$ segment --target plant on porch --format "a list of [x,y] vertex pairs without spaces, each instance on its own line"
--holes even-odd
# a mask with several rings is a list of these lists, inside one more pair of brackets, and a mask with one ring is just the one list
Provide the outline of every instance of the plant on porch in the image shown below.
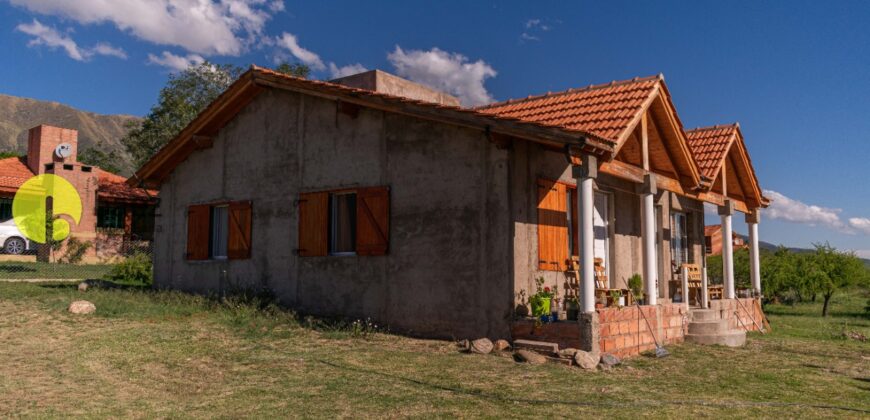
[[538,317],[545,315],[550,315],[550,303],[554,295],[553,294],[549,287],[543,285],[545,281],[543,277],[536,278],[536,293],[529,298],[529,302],[531,306],[533,316]]

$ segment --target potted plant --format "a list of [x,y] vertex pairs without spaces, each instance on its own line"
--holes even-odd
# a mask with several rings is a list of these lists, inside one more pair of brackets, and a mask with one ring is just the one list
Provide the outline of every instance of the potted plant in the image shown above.
[[625,302],[621,290],[611,290],[609,293],[609,299],[608,306],[624,306]]
[[517,316],[522,317],[527,317],[529,314],[528,301],[526,297],[526,292],[523,288],[517,294],[518,303],[515,308],[515,312]]
[[536,293],[529,298],[529,302],[531,306],[533,316],[537,317],[546,316],[550,316],[550,304],[553,294],[550,290],[550,288],[544,286],[544,278],[542,277],[536,279]]
[[638,302],[642,304],[644,299],[643,284],[640,274],[635,273],[628,280],[628,286],[632,293],[634,297]]

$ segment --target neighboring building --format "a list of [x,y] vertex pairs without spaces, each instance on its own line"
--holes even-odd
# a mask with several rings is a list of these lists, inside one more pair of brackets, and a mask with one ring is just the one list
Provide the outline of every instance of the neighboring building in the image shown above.
[[[705,247],[707,255],[721,255],[723,246],[722,241],[722,224],[718,225],[711,225],[705,226]],[[748,244],[744,241],[743,237],[732,231],[732,242],[734,249],[748,248]]]
[[[441,105],[441,96],[408,98],[343,85],[297,78],[253,66],[129,180],[130,185],[161,189],[155,240],[155,286],[202,292],[267,288],[285,304],[305,314],[376,319],[395,331],[435,337],[510,337],[517,292],[534,293],[534,279],[543,277],[547,285],[563,287],[570,257],[580,260],[582,308],[586,322],[564,326],[580,337],[582,347],[632,354],[653,344],[611,339],[590,317],[606,322],[611,312],[595,308],[592,262],[600,258],[611,288],[624,288],[628,277],[638,272],[645,279],[649,316],[685,316],[681,305],[670,303],[682,263],[703,264],[703,203],[714,203],[730,223],[733,210],[747,213],[750,224],[757,223],[758,209],[767,206],[746,155],[734,158],[740,169],[701,171],[661,76],[600,85],[469,109]],[[655,323],[669,343],[684,336],[677,318],[675,324]],[[422,91],[406,80],[400,91]],[[727,299],[734,298],[733,284],[725,287]],[[747,187],[740,190],[730,188],[734,182]]]
[[[103,170],[99,168],[77,162],[78,136],[77,130],[41,125],[29,130],[27,155],[22,157],[12,157],[0,159],[0,221],[12,219],[12,201],[19,188],[31,177],[41,174],[55,174],[63,177],[75,187],[82,201],[82,214],[80,222],[71,224],[71,236],[93,244],[87,255],[89,260],[106,260],[122,254],[133,245],[140,247],[153,239],[155,196],[157,192],[129,186],[124,177]],[[62,157],[55,152],[62,144],[68,147],[68,156]]]

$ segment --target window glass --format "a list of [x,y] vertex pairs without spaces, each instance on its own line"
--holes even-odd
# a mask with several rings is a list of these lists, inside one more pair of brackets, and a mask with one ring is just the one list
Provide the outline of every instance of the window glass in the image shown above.
[[356,236],[356,193],[335,193],[330,195],[330,222],[329,249],[331,254],[345,254],[355,252]]
[[212,208],[211,256],[214,258],[227,258],[228,229],[228,206],[217,206]]
[[0,222],[6,221],[12,218],[12,200],[7,198],[2,198],[0,201]]
[[609,206],[608,195],[604,193],[595,192],[594,197],[593,225],[594,237],[594,258],[601,259],[605,268],[609,270]]
[[687,216],[683,213],[674,213],[672,220],[672,256],[674,268],[678,270],[682,263],[688,263],[688,243]]
[[97,214],[97,226],[104,228],[124,228],[124,208],[119,206],[99,206]]

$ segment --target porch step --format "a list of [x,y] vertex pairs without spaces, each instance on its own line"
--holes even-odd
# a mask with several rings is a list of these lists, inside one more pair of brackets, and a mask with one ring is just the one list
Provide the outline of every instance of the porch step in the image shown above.
[[736,331],[729,331],[724,333],[710,334],[694,334],[690,333],[685,336],[686,343],[687,342],[704,345],[721,345],[731,347],[740,347],[746,344],[746,331],[738,330]]
[[719,310],[705,309],[692,309],[690,313],[692,321],[712,321],[721,319],[721,315]]
[[556,343],[539,341],[519,339],[513,341],[513,347],[516,349],[525,349],[535,351],[543,354],[554,355],[558,355],[559,349],[559,345]]
[[688,325],[688,334],[694,334],[703,335],[720,334],[729,332],[729,324],[728,320],[720,319],[705,321],[699,321],[695,320],[690,322]]

